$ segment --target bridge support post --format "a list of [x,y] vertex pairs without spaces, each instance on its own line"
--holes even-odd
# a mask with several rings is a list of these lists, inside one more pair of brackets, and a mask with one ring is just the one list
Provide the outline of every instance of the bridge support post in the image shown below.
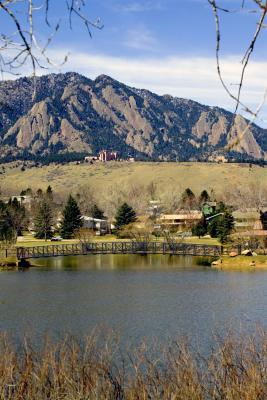
[[19,259],[16,264],[18,265],[16,266],[20,269],[25,269],[30,267],[30,262],[28,260],[24,259]]

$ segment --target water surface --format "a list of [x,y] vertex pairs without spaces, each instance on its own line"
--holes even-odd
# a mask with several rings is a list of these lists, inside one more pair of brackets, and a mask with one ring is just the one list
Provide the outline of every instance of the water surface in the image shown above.
[[145,337],[148,341],[155,337],[164,342],[169,338],[187,336],[195,343],[206,346],[212,343],[213,332],[223,332],[228,325],[237,328],[242,324],[247,329],[258,322],[267,328],[267,273],[263,271],[250,272],[228,271],[224,272],[196,266],[191,257],[168,256],[110,255],[93,255],[84,257],[66,257],[33,261],[40,266],[24,272],[1,272],[0,277],[0,329],[10,332],[17,337],[30,332],[37,340],[47,331],[56,337],[67,332],[79,336],[89,333],[97,326],[113,328],[123,339],[137,344]]

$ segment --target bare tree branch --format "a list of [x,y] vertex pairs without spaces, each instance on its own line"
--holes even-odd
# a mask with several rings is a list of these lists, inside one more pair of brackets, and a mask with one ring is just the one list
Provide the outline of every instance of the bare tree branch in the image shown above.
[[[46,53],[61,25],[61,21],[58,21],[52,28],[49,19],[50,4],[56,0],[41,0],[41,3],[36,0],[0,0],[0,17],[6,18],[9,23],[14,26],[15,31],[10,34],[4,32],[0,33],[0,72],[20,75],[20,69],[30,61],[33,76],[36,76],[36,68],[46,69],[52,66],[59,66],[63,64],[67,61],[67,54],[60,65],[55,64]],[[69,17],[69,26],[72,30],[72,22],[75,15],[84,24],[91,38],[92,35],[91,28],[96,29],[102,29],[103,26],[98,19],[94,22],[89,19],[83,11],[86,5],[86,0],[66,0],[66,12]],[[43,12],[44,23],[51,31],[44,45],[38,38],[38,31],[35,27],[36,16]],[[25,16],[27,17],[25,23]]]
[[[253,1],[259,9],[254,12],[259,11],[260,15],[255,32],[245,53],[242,59],[242,68],[239,80],[237,94],[233,93],[233,92],[226,83],[223,77],[220,58],[221,40],[221,30],[219,14],[220,11],[229,13],[238,11],[236,10],[230,10],[220,7],[217,0],[208,0],[208,1],[212,8],[215,20],[216,28],[216,56],[217,72],[222,85],[226,92],[236,103],[235,107],[233,121],[230,130],[230,132],[233,127],[238,108],[241,106],[245,112],[251,115],[251,120],[247,127],[237,139],[227,147],[228,150],[232,149],[244,136],[258,116],[264,104],[267,94],[267,90],[265,91],[263,100],[259,105],[256,110],[252,110],[252,108],[245,104],[241,100],[242,89],[244,84],[245,74],[252,54],[260,34],[264,26],[264,22],[267,14],[267,0],[263,1],[259,0],[253,0]],[[241,9],[245,8],[245,0],[242,0]]]

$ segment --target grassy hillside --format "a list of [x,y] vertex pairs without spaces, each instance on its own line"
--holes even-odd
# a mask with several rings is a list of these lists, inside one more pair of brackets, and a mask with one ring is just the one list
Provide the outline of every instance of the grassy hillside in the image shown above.
[[222,164],[200,163],[140,163],[112,162],[105,164],[84,164],[52,165],[36,168],[27,169],[23,172],[18,168],[6,168],[6,173],[0,176],[0,187],[3,194],[8,195],[13,195],[30,186],[35,190],[39,188],[44,189],[50,184],[55,192],[63,198],[70,193],[87,193],[88,198],[97,200],[106,210],[112,203],[115,207],[124,197],[138,207],[142,201],[144,205],[154,191],[154,197],[161,198],[164,202],[169,204],[174,203],[185,188],[189,187],[198,195],[203,189],[214,190],[217,199],[230,193],[237,197],[241,191],[246,196],[260,189],[264,192],[267,188],[267,168],[252,165],[251,169],[247,164]]
[[85,185],[89,185],[97,190],[108,184],[116,183],[126,185],[137,182],[143,184],[148,184],[152,182],[161,187],[163,190],[174,184],[179,185],[183,188],[190,187],[195,191],[198,192],[205,188],[212,188],[218,193],[227,189],[229,183],[235,185],[247,185],[253,183],[261,183],[267,186],[267,168],[254,166],[250,169],[247,164],[228,164],[194,163],[154,163],[150,162],[144,163],[140,162],[134,163],[116,163],[111,162],[106,164],[85,164],[77,165],[73,164],[63,165],[52,165],[29,169],[23,172],[19,168],[7,169],[6,174],[0,177],[1,190],[9,194],[15,193],[29,186],[36,189],[40,188],[45,189],[49,183],[56,191],[65,192],[78,190],[78,188]]

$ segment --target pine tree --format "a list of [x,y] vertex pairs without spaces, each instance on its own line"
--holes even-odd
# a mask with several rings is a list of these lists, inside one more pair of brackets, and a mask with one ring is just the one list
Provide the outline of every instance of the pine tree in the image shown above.
[[16,233],[12,225],[10,220],[10,216],[8,210],[8,206],[4,202],[0,200],[0,241],[3,241],[10,244],[11,243],[16,241],[16,237],[17,237]]
[[207,233],[207,224],[204,217],[193,227],[192,232],[192,233],[194,236],[198,236],[199,238],[206,235]]
[[260,219],[262,223],[264,231],[265,230],[267,230],[267,212],[264,212],[260,211]]
[[47,195],[48,200],[53,201],[53,191],[50,185],[47,187],[46,193],[46,197]]
[[50,202],[46,199],[44,198],[40,203],[38,207],[36,216],[34,221],[35,229],[36,232],[35,237],[39,239],[44,239],[46,240],[52,237],[53,214]]
[[123,203],[118,209],[115,218],[115,225],[116,229],[120,229],[123,226],[135,221],[136,219],[136,214],[132,207],[130,207],[127,203]]
[[218,239],[219,239],[221,243],[226,243],[228,240],[229,236],[234,228],[234,219],[232,213],[228,210],[227,210],[219,221],[218,230]]
[[182,205],[190,209],[194,206],[196,205],[196,199],[195,195],[190,188],[187,188],[182,195]]
[[81,219],[81,213],[77,203],[75,199],[70,195],[64,210],[63,211],[63,220],[61,226],[61,235],[64,239],[68,239],[74,236],[75,231],[82,227],[83,223]]
[[36,193],[37,197],[38,199],[39,197],[39,199],[43,197],[43,193],[42,189],[39,188]]
[[91,214],[92,218],[99,219],[105,219],[104,212],[100,209],[98,207],[95,203],[91,210]]
[[219,239],[221,243],[226,243],[229,237],[229,236],[234,228],[234,219],[231,211],[226,209],[224,204],[221,208],[221,209],[225,209],[223,215],[221,215],[212,219],[209,223],[208,228],[208,233],[209,233],[211,237],[216,238],[215,237]]
[[210,201],[210,197],[207,191],[205,190],[203,190],[200,195],[199,197],[199,201],[200,205],[201,205],[209,201]]

